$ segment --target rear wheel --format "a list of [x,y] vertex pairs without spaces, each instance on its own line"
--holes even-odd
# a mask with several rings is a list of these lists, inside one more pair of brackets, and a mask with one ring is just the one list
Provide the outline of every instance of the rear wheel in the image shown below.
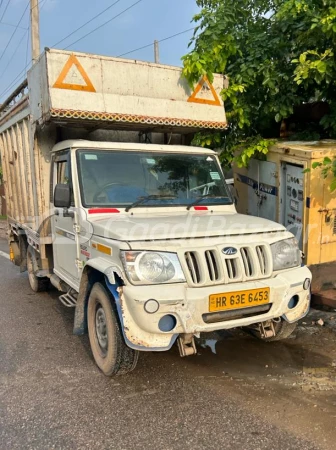
[[298,325],[298,322],[290,323],[287,322],[283,319],[279,320],[281,321],[273,322],[275,334],[274,336],[265,338],[262,338],[259,331],[255,329],[250,329],[251,334],[256,337],[262,340],[267,342],[271,342],[283,340],[288,338],[293,334],[296,329]]
[[138,359],[139,352],[128,347],[125,343],[121,330],[113,298],[102,283],[95,283],[90,294],[88,305],[88,330],[91,349],[96,363],[99,368],[106,376],[110,376],[124,374],[131,372],[136,366]]
[[49,278],[43,277],[43,278],[35,276],[38,269],[36,253],[32,246],[28,246],[27,251],[27,267],[29,283],[31,288],[34,292],[42,292],[48,290],[50,283]]

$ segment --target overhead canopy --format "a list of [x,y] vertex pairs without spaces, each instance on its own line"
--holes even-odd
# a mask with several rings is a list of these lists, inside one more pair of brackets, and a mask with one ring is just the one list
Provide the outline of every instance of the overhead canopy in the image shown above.
[[41,123],[51,120],[57,122],[88,126],[111,128],[152,129],[163,131],[190,132],[201,129],[224,130],[227,125],[223,102],[220,95],[224,84],[223,76],[215,75],[212,85],[205,77],[193,90],[181,75],[181,68],[131,60],[112,58],[95,55],[53,50],[46,50],[28,74],[29,100],[34,121]]

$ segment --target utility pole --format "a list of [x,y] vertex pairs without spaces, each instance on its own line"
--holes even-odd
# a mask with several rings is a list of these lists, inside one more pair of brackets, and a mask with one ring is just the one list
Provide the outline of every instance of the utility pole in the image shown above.
[[159,43],[156,39],[154,42],[154,57],[155,63],[160,63],[159,50]]
[[32,62],[34,63],[38,60],[40,53],[40,44],[39,21],[39,0],[30,0],[30,9],[31,41]]

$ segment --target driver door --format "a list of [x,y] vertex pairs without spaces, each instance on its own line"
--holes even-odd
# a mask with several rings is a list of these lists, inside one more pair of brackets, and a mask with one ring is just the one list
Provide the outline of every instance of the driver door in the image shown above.
[[[63,209],[54,207],[53,226],[53,245],[54,267],[54,272],[63,279],[69,283],[73,287],[78,285],[79,275],[79,271],[76,262],[77,257],[78,237],[74,230],[75,220],[73,217],[64,217],[64,213]],[[54,187],[57,183],[68,184],[72,187],[72,182],[70,158],[70,150],[57,155],[54,161],[53,178]],[[72,200],[69,212],[74,212],[74,202],[72,193]]]

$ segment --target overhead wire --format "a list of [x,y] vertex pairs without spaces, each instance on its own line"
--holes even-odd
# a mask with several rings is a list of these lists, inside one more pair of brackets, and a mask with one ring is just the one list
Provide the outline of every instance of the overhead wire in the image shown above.
[[4,21],[0,22],[0,24],[8,26],[17,28],[25,30],[27,30],[27,27],[18,26],[7,22],[2,22]]
[[45,6],[48,1],[49,0],[41,0],[41,6],[39,11],[41,12],[42,10]]
[[[0,75],[0,79],[2,79],[3,76],[10,64],[14,58],[21,44],[28,32],[28,27],[25,32],[23,34],[16,47],[11,56],[11,57],[7,63],[7,64],[4,69]],[[28,39],[27,40],[28,42]]]
[[[195,26],[194,28],[190,28],[181,32],[172,35],[164,38],[157,42],[161,43],[179,36],[195,30]],[[146,45],[132,50],[119,55],[116,57],[122,57],[135,52],[151,47],[155,44],[151,43]],[[28,66],[26,65],[25,69],[21,72],[10,86],[6,88],[6,90],[0,94],[0,98],[1,97],[11,89],[13,84],[15,84],[17,79],[21,77],[20,76],[25,70]]]
[[0,92],[0,98],[1,98],[11,91],[13,87],[17,84],[18,81],[25,77],[25,72],[28,67],[29,67],[30,63],[29,62],[26,66],[14,79],[5,89],[1,94]]
[[30,25],[29,23],[28,29],[28,33],[26,47],[25,65],[25,68],[29,67],[28,66],[28,53],[30,37],[30,32],[29,34],[30,29]]
[[22,14],[20,19],[15,28],[10,38],[0,56],[0,61],[1,61],[9,46],[11,42],[12,41],[15,34],[23,19],[25,14],[28,9],[29,5],[29,1],[28,1],[27,5]]
[[[188,32],[195,30],[195,27],[175,34],[157,41],[160,43],[172,39],[176,37],[187,33]],[[135,52],[151,47],[155,44],[153,43],[151,43],[135,49],[122,54],[117,56],[118,57],[122,57]]]
[[0,19],[0,23],[1,22],[7,11],[8,7],[10,3],[10,0],[8,0],[7,4]]
[[[28,66],[29,68],[30,63],[27,63],[24,68],[0,94],[0,98],[7,94],[17,82],[17,81],[21,79],[25,73],[25,72]],[[103,26],[110,22],[124,13],[135,6],[143,0],[138,0],[138,1],[111,19],[90,32],[85,35],[76,41],[75,43],[79,42],[78,41],[83,39],[90,34],[91,34]],[[95,18],[91,18],[87,23],[82,25],[79,29],[83,27],[87,24],[91,22]],[[107,11],[105,10],[94,17],[97,17]],[[64,40],[72,34],[71,34],[60,41],[58,43],[62,42]],[[115,3],[108,8],[106,9],[110,9],[113,5],[117,3],[116,1]],[[76,30],[72,33],[74,33],[79,30]],[[40,4],[43,0],[42,0],[38,3]],[[58,44],[56,44],[52,47],[54,47]],[[70,45],[74,45],[74,42],[73,44]]]
[[[81,40],[85,38],[106,25],[120,16],[144,0],[138,0],[127,8],[115,16],[110,19],[89,32],[71,44],[63,49],[67,49]],[[58,42],[53,47],[57,46],[60,43],[90,23],[109,9],[121,0],[118,0],[103,11],[95,16]],[[25,67],[2,93],[0,93],[0,98],[13,88],[11,87],[16,84],[17,80],[21,78],[30,63],[27,64],[28,46],[28,41],[27,39],[26,61],[26,65]],[[161,43],[179,36],[195,30],[195,27],[183,31],[164,38],[159,40],[158,42]],[[151,43],[132,50],[119,55],[117,57],[122,57],[135,52],[151,47],[155,44]],[[44,1],[49,1],[47,0],[41,0],[40,4]]]
[[70,49],[68,48],[74,45],[83,39],[87,37],[103,27],[114,20],[119,17],[123,14],[131,9],[143,1],[144,0],[138,0],[127,8],[122,11],[118,14],[102,24],[98,26],[94,29],[89,32],[66,47],[63,49]]
[[[4,90],[0,94],[0,98],[1,98],[9,92],[10,92],[15,85],[18,81],[25,77],[25,73],[27,68],[30,66],[31,62],[28,62],[28,64],[26,63],[25,67],[19,73]],[[37,4],[33,9],[41,4],[44,0],[40,0]],[[28,0],[28,4],[24,12],[25,13],[27,9],[30,4],[30,1]],[[27,43],[27,54],[28,52],[28,46],[29,38],[28,36]],[[20,18],[19,24],[20,24],[24,15],[24,13],[21,19]],[[9,0],[8,4],[11,1]],[[27,62],[27,57],[26,60]]]
[[56,47],[65,40],[71,36],[76,33],[94,20],[99,17],[110,9],[122,0],[118,0],[106,8],[98,14],[86,22],[66,36],[51,47],[55,48]]

